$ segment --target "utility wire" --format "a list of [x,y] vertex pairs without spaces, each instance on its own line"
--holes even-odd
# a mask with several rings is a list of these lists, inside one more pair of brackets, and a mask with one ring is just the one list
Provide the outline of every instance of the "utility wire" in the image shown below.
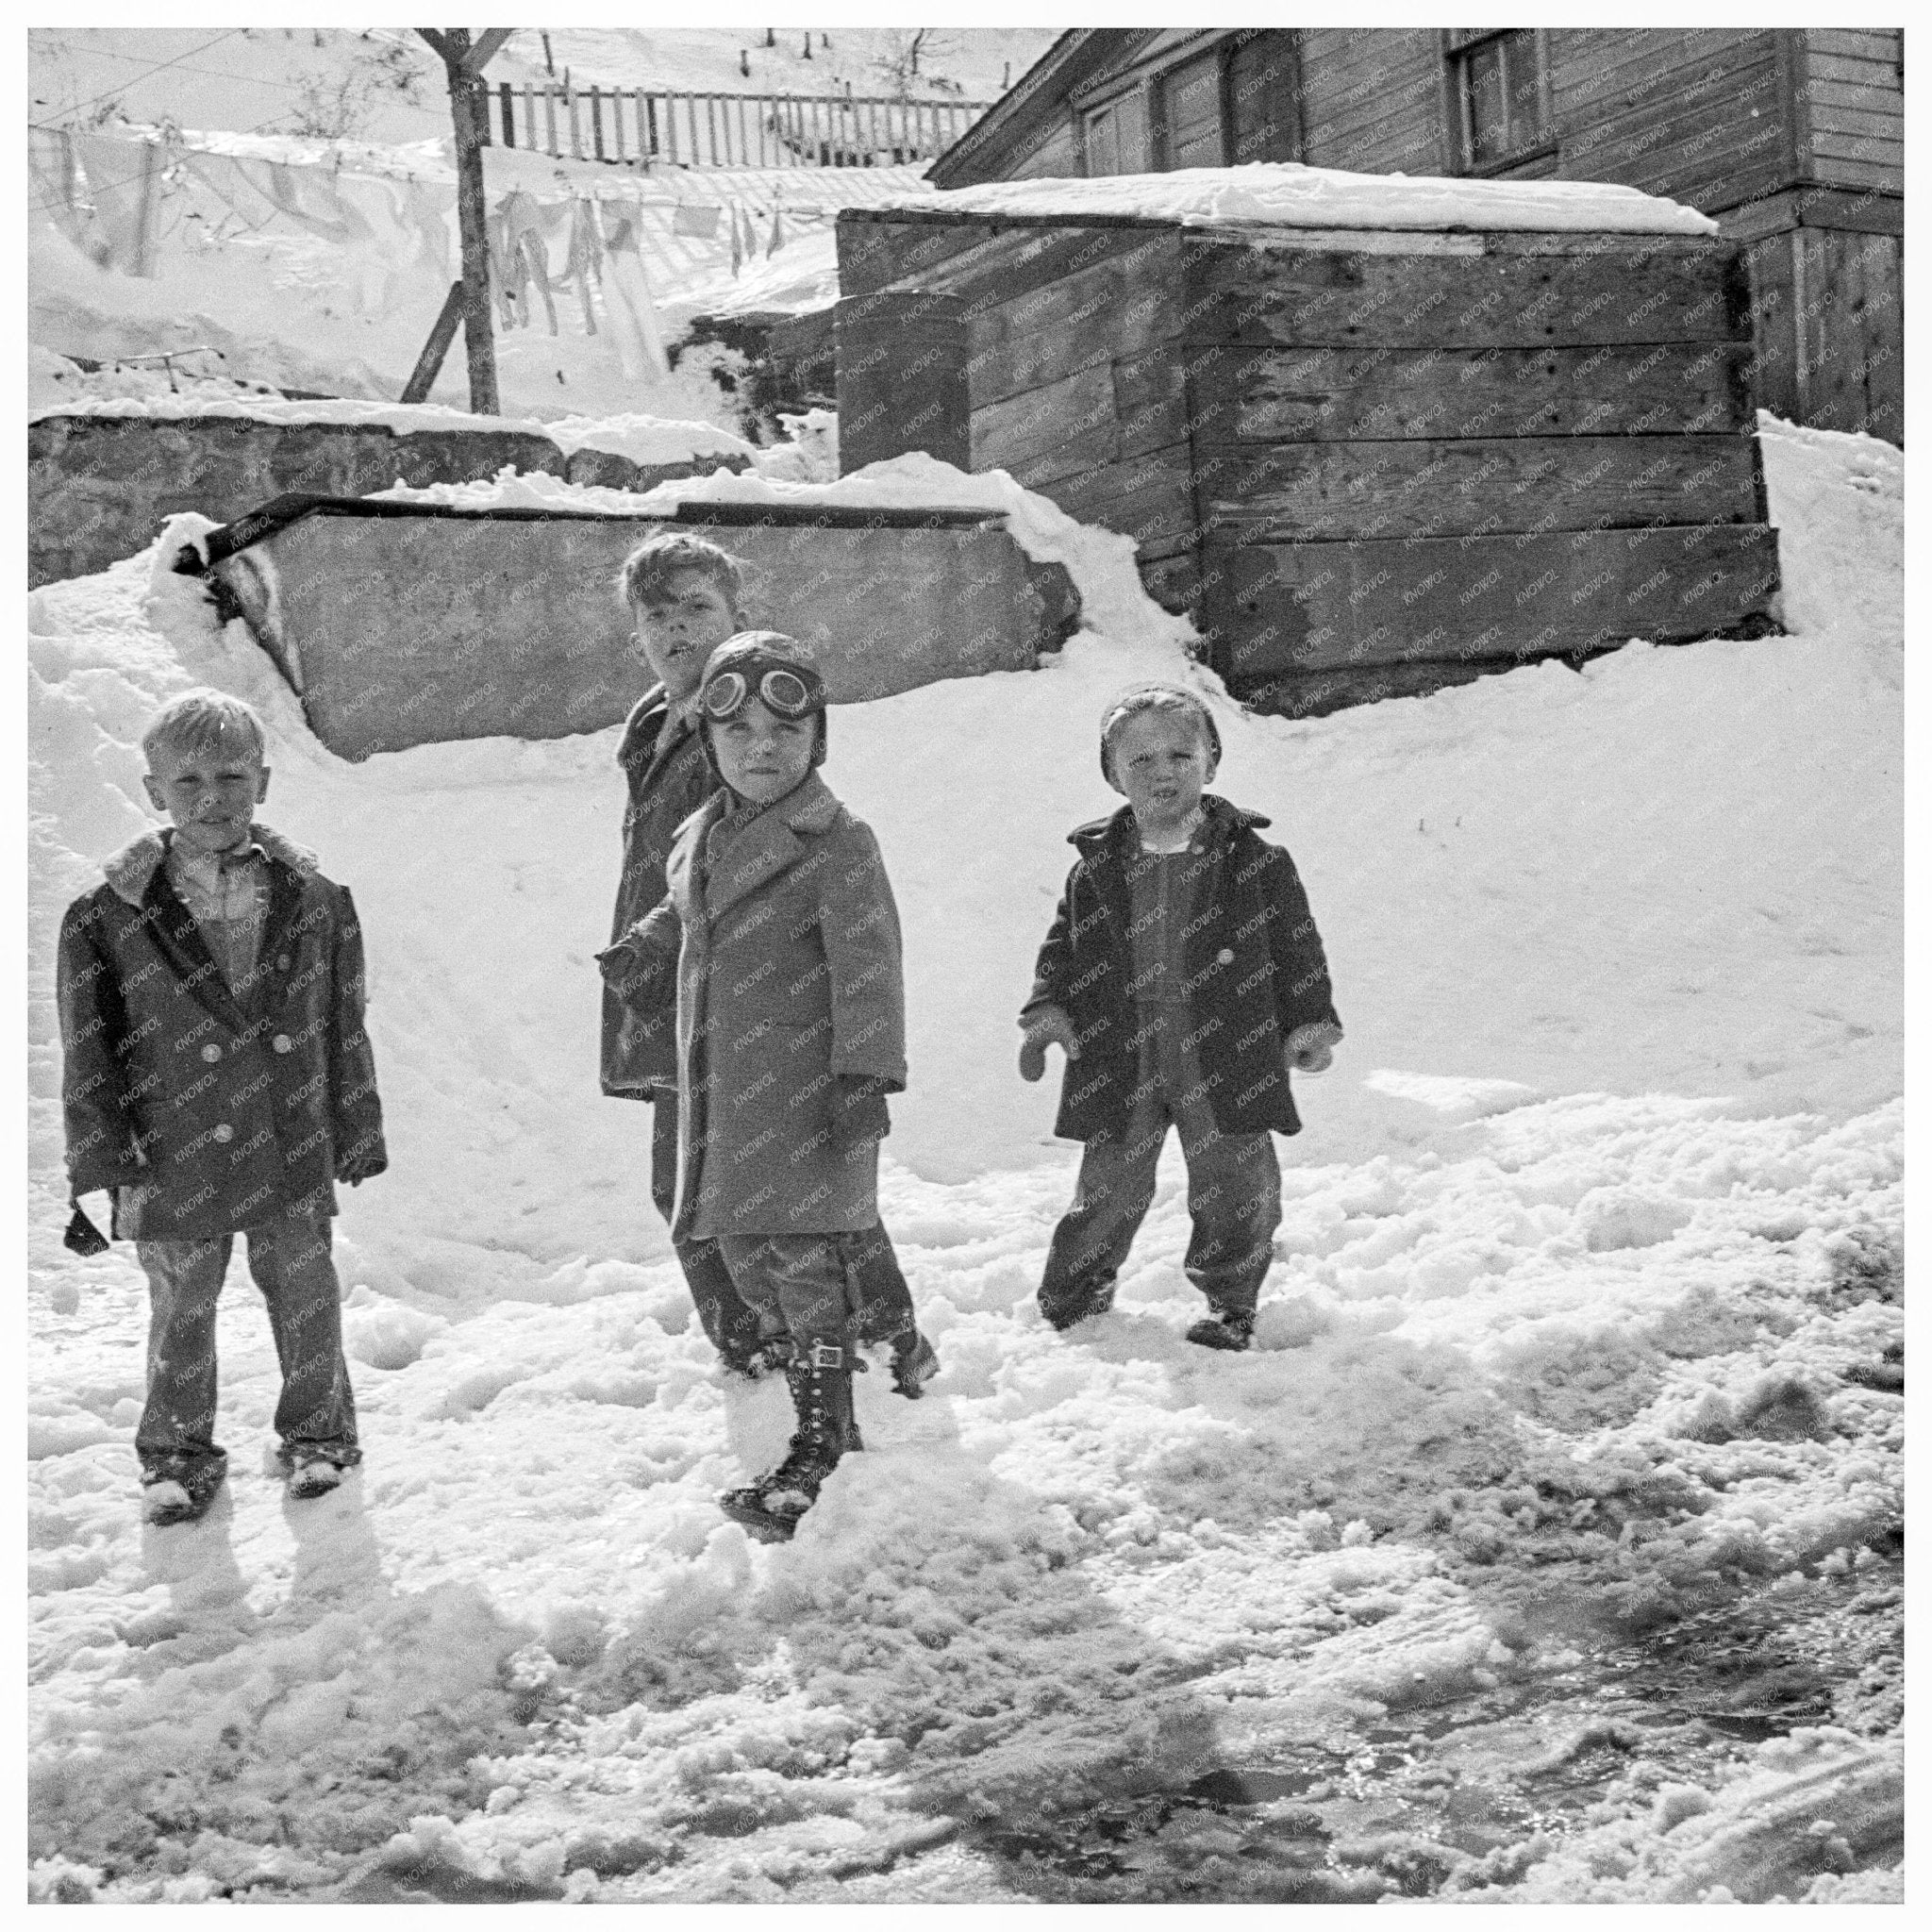
[[[180,64],[194,58],[225,40],[241,33],[242,28],[225,30],[202,45],[166,61],[154,63],[120,86],[111,88],[63,108],[61,112],[71,115],[82,108],[111,97],[141,82],[151,75]],[[60,122],[50,121],[45,123],[29,123],[30,127],[58,128]]]

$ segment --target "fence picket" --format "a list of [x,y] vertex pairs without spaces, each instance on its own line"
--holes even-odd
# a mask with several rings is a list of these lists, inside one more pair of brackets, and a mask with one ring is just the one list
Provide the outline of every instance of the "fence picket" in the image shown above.
[[[565,81],[547,85],[522,84],[522,136],[517,128],[516,88],[507,81],[497,87],[503,143],[562,158],[564,138],[572,158],[648,166],[661,158],[673,166],[739,168],[843,167],[926,161],[958,141],[992,104],[974,102],[930,102],[848,93],[763,94],[609,88],[592,82],[585,93]],[[475,97],[479,140],[492,139],[487,86]],[[625,95],[633,108],[635,163],[625,143]],[[579,103],[589,106],[591,155],[586,155]],[[681,103],[688,139],[680,142],[677,116]],[[603,112],[607,93],[611,115],[608,140]],[[539,133],[537,96],[541,95],[543,125]],[[704,128],[700,129],[697,104],[704,102]]]

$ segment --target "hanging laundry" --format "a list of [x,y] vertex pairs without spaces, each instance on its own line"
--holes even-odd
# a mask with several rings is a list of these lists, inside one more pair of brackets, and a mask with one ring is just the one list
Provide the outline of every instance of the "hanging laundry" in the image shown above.
[[103,267],[108,265],[108,247],[98,229],[79,205],[80,195],[74,146],[67,129],[29,126],[29,174],[32,213],[51,223],[75,246]]
[[670,365],[656,314],[656,306],[642,255],[643,227],[634,206],[605,203],[602,208],[602,237],[607,257],[604,285],[606,310],[621,370],[630,380],[669,375]]
[[748,209],[735,210],[735,219],[742,219],[742,250],[745,260],[749,263],[757,257],[759,244],[752,212]]
[[586,335],[598,333],[590,288],[591,279],[601,279],[603,249],[591,204],[586,196],[575,196],[571,205],[572,223],[566,275],[575,281],[580,300]]
[[672,232],[675,236],[710,240],[716,238],[721,207],[714,205],[680,202],[674,211]]
[[158,144],[78,132],[74,139],[107,254],[105,266],[133,276],[151,277],[155,272],[153,257],[165,156]]
[[765,252],[768,259],[785,244],[787,239],[783,225],[782,210],[774,208],[770,241]]

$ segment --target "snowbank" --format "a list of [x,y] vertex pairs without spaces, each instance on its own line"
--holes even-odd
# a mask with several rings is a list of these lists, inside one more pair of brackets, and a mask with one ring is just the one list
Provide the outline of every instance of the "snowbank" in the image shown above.
[[192,391],[92,397],[31,410],[28,422],[53,417],[145,418],[159,421],[211,417],[288,425],[317,424],[387,427],[398,435],[434,431],[514,432],[546,436],[568,454],[584,447],[623,456],[641,464],[672,463],[721,453],[750,456],[755,445],[711,423],[669,420],[641,413],[607,417],[568,416],[547,422],[526,417],[479,415],[442,405],[409,405],[343,398],[292,400],[277,396],[205,398]]
[[[1127,548],[1014,487],[909,458],[826,487],[721,475],[671,494],[974,503],[1074,572],[1091,625],[1046,670],[931,687],[836,715],[827,777],[880,837],[907,930],[913,1080],[886,1147],[881,1202],[946,1372],[916,1407],[861,1378],[865,1439],[789,1548],[749,1546],[710,1498],[784,1440],[782,1394],[721,1387],[645,1192],[647,1117],[595,1093],[597,981],[623,806],[612,738],[429,746],[348,769],[318,747],[258,651],[149,555],[30,599],[31,1540],[37,1896],[858,1900],[1878,1897],[1899,1855],[1896,1533],[1902,1511],[1902,1401],[1885,1372],[1901,1334],[1898,453],[1768,423],[1765,458],[1794,636],[1618,654],[1300,724],[1241,716],[1188,660],[1186,629],[1141,596]],[[61,1251],[52,932],[104,855],[143,826],[138,733],[158,699],[204,680],[258,703],[275,745],[269,817],[356,888],[393,1171],[346,1198],[338,1236],[368,1464],[334,1499],[289,1506],[266,1472],[275,1360],[253,1297],[231,1287],[221,1326],[229,1491],[196,1530],[141,1532],[128,1448],[142,1388],[142,1288],[125,1249],[85,1264]],[[1184,1193],[1173,1151],[1111,1315],[1074,1338],[1045,1330],[1029,1300],[1074,1159],[1051,1136],[1053,1091],[1017,1081],[1013,1016],[1082,820],[1111,808],[1092,743],[1108,698],[1149,674],[1195,679],[1218,709],[1226,794],[1268,811],[1307,879],[1350,1036],[1283,1152],[1286,1221],[1253,1355],[1226,1359],[1188,1347]]]
[[1176,221],[1186,225],[1244,222],[1324,229],[1484,229],[1716,235],[1718,224],[1687,206],[1616,184],[1575,181],[1455,178],[1357,173],[1290,163],[1251,163],[1225,169],[1184,169],[1161,174],[1035,179],[978,185],[929,195],[895,197],[882,206],[906,210],[927,208],[1016,215],[1130,216]]

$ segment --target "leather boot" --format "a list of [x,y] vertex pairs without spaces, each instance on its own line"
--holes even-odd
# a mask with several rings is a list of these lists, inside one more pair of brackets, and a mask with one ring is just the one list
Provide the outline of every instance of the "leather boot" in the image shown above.
[[751,1486],[726,1492],[719,1501],[725,1513],[753,1527],[789,1537],[797,1521],[815,1502],[822,1485],[846,1452],[863,1449],[852,1401],[853,1357],[849,1346],[821,1341],[809,1345],[785,1371],[797,1420],[787,1456],[778,1467]]

